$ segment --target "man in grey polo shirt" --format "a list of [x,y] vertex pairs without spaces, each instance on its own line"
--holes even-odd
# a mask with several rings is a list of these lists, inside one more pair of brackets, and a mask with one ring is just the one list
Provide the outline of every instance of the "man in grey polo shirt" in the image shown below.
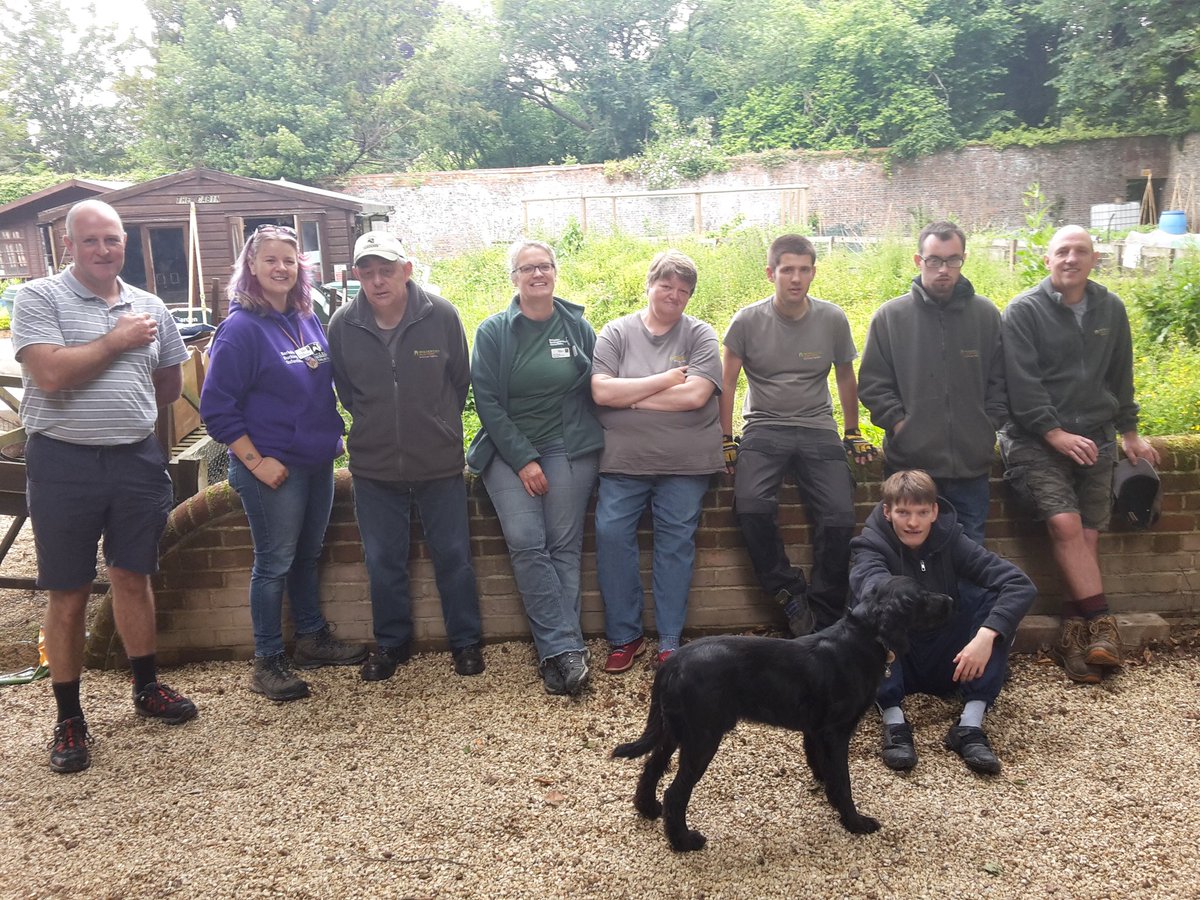
[[[794,637],[831,625],[844,614],[848,589],[850,542],[854,527],[854,480],[846,460],[848,451],[859,465],[871,460],[877,451],[859,435],[857,388],[853,365],[857,353],[845,313],[836,305],[810,297],[808,290],[816,274],[815,249],[809,240],[793,233],[778,237],[769,248],[766,272],[775,289],[774,294],[735,313],[724,338],[723,387],[719,400],[727,470],[735,479],[735,512],[756,574],[764,591],[783,607]],[[784,475],[790,471],[805,504],[813,535],[811,579],[789,561],[777,522],[778,494]],[[749,385],[745,406],[745,435],[739,446],[732,438],[733,405],[739,374],[745,368]],[[839,441],[827,379],[834,370],[846,437]]]
[[44,635],[58,713],[50,757],[52,771],[77,772],[90,766],[89,735],[80,700],[86,606],[95,572],[96,549],[101,536],[113,595],[113,613],[133,670],[133,700],[136,713],[176,725],[196,716],[195,704],[157,679],[155,611],[149,576],[157,570],[158,545],[173,499],[164,452],[153,433],[158,409],[179,398],[186,350],[172,318],[159,298],[124,283],[119,277],[124,263],[126,234],[114,208],[91,199],[73,206],[66,219],[66,245],[75,262],[63,273],[26,284],[16,298],[12,330],[14,349],[23,369],[22,421],[29,435],[26,448],[28,506],[35,533],[39,586],[49,593]]

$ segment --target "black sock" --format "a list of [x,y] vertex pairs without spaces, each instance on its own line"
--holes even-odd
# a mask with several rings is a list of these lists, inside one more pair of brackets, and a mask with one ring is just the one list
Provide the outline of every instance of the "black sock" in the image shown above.
[[138,657],[130,657],[129,661],[132,668],[135,692],[140,692],[148,685],[157,681],[156,670],[156,654],[152,653],[147,655]]
[[80,678],[69,682],[52,682],[52,687],[58,710],[58,721],[61,722],[71,718],[83,716],[80,700]]
[[1089,621],[1100,616],[1109,614],[1109,610],[1105,593],[1101,593],[1085,598],[1081,598],[1077,601],[1082,613],[1083,617]]

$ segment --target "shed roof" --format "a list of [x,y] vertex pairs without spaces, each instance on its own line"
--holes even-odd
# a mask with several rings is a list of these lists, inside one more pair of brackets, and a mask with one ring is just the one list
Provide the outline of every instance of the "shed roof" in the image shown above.
[[0,216],[19,209],[25,206],[45,200],[51,200],[57,194],[72,188],[85,188],[95,190],[97,194],[107,194],[130,186],[131,182],[121,181],[114,181],[80,178],[72,178],[39,190],[0,206]]
[[[197,177],[219,183],[249,187],[264,193],[277,196],[283,200],[293,199],[320,200],[326,206],[347,209],[363,215],[386,215],[391,211],[386,205],[343,194],[285,181],[273,181],[236,175],[205,167],[196,167],[112,191],[104,196],[104,201],[114,205],[150,192],[158,191]],[[45,224],[61,218],[72,204],[64,204],[42,212],[39,216],[39,222]]]

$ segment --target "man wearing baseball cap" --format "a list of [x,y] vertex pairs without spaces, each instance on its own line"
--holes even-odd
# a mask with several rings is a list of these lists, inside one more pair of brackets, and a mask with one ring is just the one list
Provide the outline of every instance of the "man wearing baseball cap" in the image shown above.
[[356,512],[368,574],[377,649],[361,667],[364,681],[386,680],[410,657],[413,634],[408,570],[410,517],[414,504],[419,509],[423,531],[430,551],[455,670],[462,676],[483,672],[480,614],[469,541],[462,417],[469,384],[469,353],[461,320],[452,304],[411,281],[412,267],[397,236],[373,230],[357,239],[353,252],[354,273],[362,287],[356,298],[335,312],[328,327],[336,391],[353,420],[348,439]]

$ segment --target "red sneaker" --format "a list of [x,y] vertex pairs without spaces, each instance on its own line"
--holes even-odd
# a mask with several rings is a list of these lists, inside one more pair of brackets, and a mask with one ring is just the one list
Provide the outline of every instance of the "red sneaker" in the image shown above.
[[662,666],[676,650],[663,650],[658,653],[652,667],[656,670]]
[[604,672],[611,674],[616,674],[626,672],[633,666],[635,658],[645,651],[645,641],[643,636],[629,643],[613,647],[610,651],[604,666]]

